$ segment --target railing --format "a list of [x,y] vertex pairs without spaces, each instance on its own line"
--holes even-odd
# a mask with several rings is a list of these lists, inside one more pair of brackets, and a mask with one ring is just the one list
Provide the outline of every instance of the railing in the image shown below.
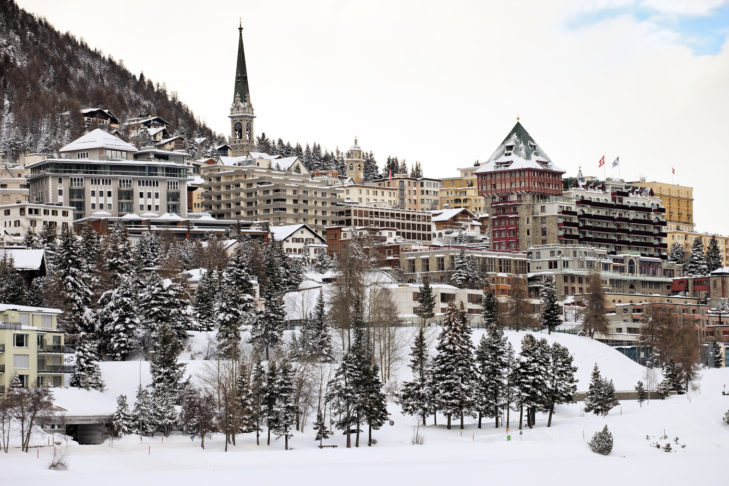
[[4,374],[5,372],[5,366],[4,364],[0,364],[0,374]]
[[39,363],[38,368],[38,373],[73,373],[75,370],[75,366],[67,365],[55,365],[45,364]]
[[70,347],[62,345],[47,345],[46,344],[38,346],[38,353],[60,353],[69,354],[74,352],[75,350]]
[[0,323],[0,329],[7,329],[18,330],[22,329],[23,325],[21,323],[1,322]]
[[4,344],[0,344],[0,354],[4,353],[5,351],[5,346]]

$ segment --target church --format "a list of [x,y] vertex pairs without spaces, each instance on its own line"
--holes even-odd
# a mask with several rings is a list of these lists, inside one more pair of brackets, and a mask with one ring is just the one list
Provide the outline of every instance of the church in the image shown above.
[[255,150],[254,121],[255,117],[253,107],[251,103],[242,33],[243,29],[242,22],[239,26],[239,38],[233,98],[233,102],[230,110],[231,132],[229,144],[231,148],[231,155],[235,157],[248,155]]

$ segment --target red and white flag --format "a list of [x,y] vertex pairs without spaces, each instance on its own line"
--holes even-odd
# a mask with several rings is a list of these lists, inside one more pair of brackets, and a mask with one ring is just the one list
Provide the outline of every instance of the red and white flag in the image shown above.
[[605,164],[605,156],[603,155],[599,161],[598,166],[599,168],[604,166]]
[[672,168],[672,174],[675,175],[676,171],[675,172],[675,168]]
[[392,178],[392,172],[393,171],[389,170],[389,179],[391,182]]

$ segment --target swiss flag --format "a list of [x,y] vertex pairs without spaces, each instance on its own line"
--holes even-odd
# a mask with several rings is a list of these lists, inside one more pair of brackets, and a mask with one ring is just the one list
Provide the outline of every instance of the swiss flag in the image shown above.
[[598,166],[599,167],[603,167],[605,164],[605,156],[603,155],[599,161]]

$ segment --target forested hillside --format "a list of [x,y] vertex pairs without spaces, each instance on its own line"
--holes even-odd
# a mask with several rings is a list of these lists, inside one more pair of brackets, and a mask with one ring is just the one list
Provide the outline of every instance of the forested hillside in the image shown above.
[[213,134],[209,128],[197,120],[191,110],[159,84],[146,79],[142,73],[137,77],[110,56],[105,56],[69,33],[61,34],[43,18],[38,18],[19,8],[13,0],[0,0],[0,109],[0,149],[13,157],[22,151],[49,152],[83,134],[82,120],[79,110],[83,107],[98,107],[110,109],[121,122],[142,113],[158,115],[170,123],[172,132],[189,137],[208,137]]

